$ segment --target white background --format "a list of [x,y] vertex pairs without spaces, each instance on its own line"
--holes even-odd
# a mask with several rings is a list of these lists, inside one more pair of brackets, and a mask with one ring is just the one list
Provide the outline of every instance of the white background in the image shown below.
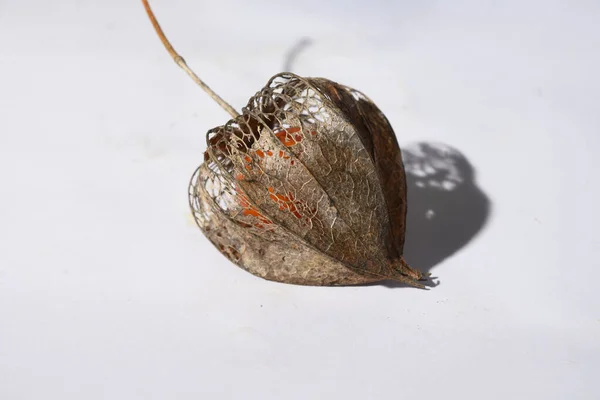
[[[152,1],[156,14],[174,45],[205,80],[238,109],[286,63],[286,55],[305,38],[310,39],[291,61],[294,73],[326,77],[361,90],[377,103],[393,124],[401,147],[421,142],[439,142],[458,150],[476,171],[471,191],[456,198],[447,193],[411,194],[406,256],[411,265],[431,270],[440,285],[428,291],[387,285],[347,288],[298,287],[264,281],[238,269],[213,248],[193,222],[187,207],[187,184],[205,149],[204,132],[229,118],[173,64],[156,37],[139,1],[0,1],[0,397],[4,399],[411,399],[599,399],[597,380],[600,369],[599,219],[600,123],[600,3],[593,1],[334,1]],[[463,233],[471,218],[484,227]],[[453,231],[469,237],[457,244]]]

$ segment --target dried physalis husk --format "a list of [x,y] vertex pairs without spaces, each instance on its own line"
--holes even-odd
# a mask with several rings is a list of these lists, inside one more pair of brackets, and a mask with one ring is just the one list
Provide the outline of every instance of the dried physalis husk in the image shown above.
[[225,124],[208,132],[204,162],[193,175],[189,189],[189,198],[194,217],[207,238],[230,260],[250,273],[269,280],[304,285],[349,285],[392,279],[420,287],[421,273],[409,267],[402,257],[407,206],[405,174],[399,146],[389,122],[371,100],[358,91],[322,78],[303,78],[287,72],[272,77],[265,87],[249,100],[241,115],[231,112],[235,117]]
[[263,89],[252,97],[240,116],[208,132],[208,148],[205,154],[205,161],[194,174],[190,187],[190,203],[199,226],[220,251],[239,266],[260,277],[281,282],[312,285],[345,285],[391,279],[412,282],[421,278],[421,274],[407,266],[401,257],[404,240],[406,208],[406,184],[400,149],[391,126],[378,108],[360,92],[325,79],[300,77],[286,73],[274,76]]

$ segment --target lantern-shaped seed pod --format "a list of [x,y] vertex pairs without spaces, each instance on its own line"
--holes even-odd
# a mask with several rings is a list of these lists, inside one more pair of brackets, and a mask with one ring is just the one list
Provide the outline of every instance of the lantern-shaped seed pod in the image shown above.
[[197,223],[209,240],[234,263],[253,274],[269,280],[304,285],[349,285],[392,279],[420,287],[421,273],[409,267],[402,257],[407,206],[405,174],[399,147],[389,121],[370,99],[357,91],[323,78],[302,78],[290,73],[277,74],[248,103],[240,115],[197,77],[166,39],[147,2],[143,1],[149,16],[164,45],[176,62],[234,118],[227,123],[208,132],[204,162],[193,175],[189,189],[190,206]]
[[413,283],[422,277],[420,273],[410,268],[401,257],[404,240],[406,208],[406,184],[400,149],[391,126],[378,108],[360,92],[325,79],[313,78],[305,79],[289,73],[274,76],[263,89],[251,98],[241,115],[224,125],[208,132],[205,160],[193,176],[190,187],[190,203],[198,225],[215,246],[232,261],[249,272],[269,280],[308,285],[345,285],[392,279]]

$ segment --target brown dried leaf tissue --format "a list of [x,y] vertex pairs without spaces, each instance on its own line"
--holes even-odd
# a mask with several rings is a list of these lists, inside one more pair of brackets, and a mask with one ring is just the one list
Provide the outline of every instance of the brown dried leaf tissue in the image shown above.
[[166,39],[147,2],[143,0],[146,10],[163,43],[178,64],[224,108],[234,117],[228,123],[208,131],[204,162],[193,175],[189,189],[189,201],[195,220],[208,239],[231,261],[254,275],[270,280],[303,285],[351,285],[391,279],[421,288],[422,274],[408,265],[402,258],[407,207],[405,174],[400,150],[393,130],[385,116],[370,99],[358,91],[323,78],[303,78],[290,73],[281,73],[270,79],[266,86],[253,96],[239,114],[210,89],[192,72]]

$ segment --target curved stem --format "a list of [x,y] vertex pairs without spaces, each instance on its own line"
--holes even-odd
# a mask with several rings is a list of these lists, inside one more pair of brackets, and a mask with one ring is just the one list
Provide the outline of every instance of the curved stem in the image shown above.
[[234,118],[240,115],[239,113],[216,93],[193,72],[188,66],[182,56],[177,53],[165,35],[156,18],[147,0],[142,0],[144,7],[153,26],[162,43],[177,65],[179,65],[192,79],[199,86],[226,111]]

